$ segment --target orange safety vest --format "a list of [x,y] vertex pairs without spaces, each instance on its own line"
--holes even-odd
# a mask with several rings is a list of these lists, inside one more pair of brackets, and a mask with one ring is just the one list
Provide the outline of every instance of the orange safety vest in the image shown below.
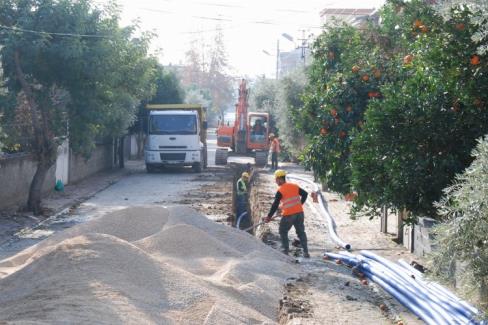
[[285,183],[280,186],[278,190],[282,196],[280,203],[280,207],[282,211],[282,215],[284,217],[303,212],[303,208],[301,202],[301,197],[299,193],[299,186],[295,184],[291,183]]
[[274,138],[271,143],[271,152],[275,152],[280,153],[280,144],[278,139],[276,138]]

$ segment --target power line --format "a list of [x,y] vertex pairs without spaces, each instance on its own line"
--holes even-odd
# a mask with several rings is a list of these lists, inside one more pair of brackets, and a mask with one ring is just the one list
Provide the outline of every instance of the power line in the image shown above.
[[113,38],[110,36],[101,35],[87,34],[65,33],[53,32],[39,31],[14,27],[12,27],[1,25],[0,26],[1,29],[9,30],[17,32],[28,33],[40,35],[51,36],[56,36],[75,37],[96,38]]

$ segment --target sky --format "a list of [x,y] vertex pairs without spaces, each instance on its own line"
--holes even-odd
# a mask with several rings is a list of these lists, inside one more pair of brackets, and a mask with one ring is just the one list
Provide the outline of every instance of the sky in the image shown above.
[[[219,24],[223,32],[226,51],[230,68],[229,73],[237,77],[252,77],[264,75],[271,78],[275,76],[277,44],[279,42],[280,51],[291,51],[301,44],[299,39],[320,33],[320,11],[325,8],[379,8],[384,0],[257,0],[117,0],[122,7],[122,25],[127,25],[138,19],[141,29],[155,32],[158,36],[153,40],[152,51],[157,54],[161,64],[185,64],[185,51],[191,47],[192,42],[199,44],[210,44],[215,36],[215,30]],[[293,42],[282,36],[283,32],[293,37]]]

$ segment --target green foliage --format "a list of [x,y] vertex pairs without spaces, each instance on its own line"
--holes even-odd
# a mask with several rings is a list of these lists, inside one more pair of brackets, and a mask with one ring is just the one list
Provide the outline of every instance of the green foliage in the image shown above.
[[[455,174],[461,172],[471,162],[470,153],[475,144],[475,139],[488,132],[488,113],[486,107],[488,88],[487,81],[488,65],[484,62],[476,66],[470,63],[470,56],[476,52],[476,44],[469,39],[474,27],[468,24],[471,12],[461,9],[453,9],[450,21],[445,21],[430,8],[415,7],[411,8],[405,7],[397,19],[409,17],[408,21],[420,20],[429,29],[424,33],[406,25],[416,35],[413,42],[404,42],[407,46],[393,58],[398,62],[402,62],[401,55],[412,55],[412,63],[402,63],[387,73],[395,75],[394,82],[385,83],[381,88],[383,100],[370,102],[365,115],[366,125],[352,145],[352,186],[360,194],[355,204],[356,211],[364,207],[377,208],[382,205],[409,210],[414,216],[425,215],[436,217],[436,210],[432,203],[440,199],[442,189],[450,184]],[[402,38],[407,39],[413,35],[405,30]],[[462,22],[466,26],[462,31],[455,27]]]
[[472,36],[479,31],[479,25],[471,23],[478,12],[473,13],[466,7],[452,7],[448,21],[430,6],[419,0],[410,1],[390,0],[381,10],[381,26],[370,25],[364,31],[345,26],[329,28],[318,37],[313,47],[314,62],[309,73],[310,80],[304,99],[305,104],[297,125],[311,140],[304,154],[305,161],[331,189],[343,193],[358,191],[354,212],[366,209],[374,214],[381,206],[412,211],[414,217],[420,215],[436,215],[432,203],[440,198],[441,192],[452,180],[455,174],[460,172],[471,162],[470,153],[475,144],[475,139],[488,132],[488,76],[487,57],[481,56],[473,57],[479,44],[472,41]]
[[314,170],[322,181],[326,182],[330,189],[343,193],[350,192],[350,146],[363,122],[363,115],[369,101],[378,100],[380,96],[379,87],[383,81],[382,73],[383,65],[380,58],[376,57],[376,52],[370,36],[352,27],[344,25],[337,27],[332,27],[319,36],[313,45],[313,54],[314,60],[309,71],[309,85],[304,96],[304,106],[299,115],[301,119],[297,126],[306,133],[310,141],[304,155],[306,165]]
[[436,250],[430,257],[430,269],[436,276],[452,281],[451,269],[458,263],[462,266],[462,274],[464,290],[470,291],[475,289],[480,296],[482,305],[488,312],[488,185],[488,136],[480,140],[473,152],[474,161],[463,173],[458,175],[454,184],[444,190],[444,194],[437,207],[443,222],[434,228]]
[[303,69],[299,68],[280,80],[277,115],[277,126],[282,144],[291,155],[293,158],[298,158],[303,150],[305,145],[305,139],[302,132],[298,129],[295,126],[299,118],[298,112],[303,105],[302,96],[307,82],[305,74]]
[[[137,38],[132,37],[135,31],[134,27],[118,28],[117,7],[95,8],[90,0],[82,0],[74,2],[66,0],[56,1],[27,1],[9,0],[0,2],[0,24],[7,27],[0,30],[1,57],[10,97],[15,99],[21,92],[14,60],[15,53],[18,53],[21,67],[28,83],[34,91],[34,99],[47,127],[43,132],[46,139],[67,134],[66,125],[69,120],[70,144],[75,151],[88,153],[93,146],[95,137],[110,136],[117,136],[123,133],[132,122],[139,100],[150,95],[155,61],[146,56],[151,35],[143,33]],[[29,119],[27,113],[18,122],[23,122],[21,129],[25,130]],[[34,139],[30,139],[33,151],[42,150]]]
[[179,80],[176,75],[173,71],[167,70],[160,65],[158,65],[156,69],[156,81],[155,79],[156,90],[153,96],[149,99],[149,103],[158,104],[168,104],[183,103],[185,97],[185,93],[181,85]]
[[[182,76],[182,83],[186,91],[196,100],[208,107],[207,116],[208,121],[214,123],[221,117],[228,108],[233,107],[234,95],[234,89],[232,79],[227,70],[229,69],[226,52],[223,40],[224,36],[221,28],[217,26],[217,30],[211,47],[202,40],[195,40],[191,43],[191,47],[186,53],[186,64]],[[186,102],[197,102],[188,100]],[[210,61],[205,61],[207,57]]]

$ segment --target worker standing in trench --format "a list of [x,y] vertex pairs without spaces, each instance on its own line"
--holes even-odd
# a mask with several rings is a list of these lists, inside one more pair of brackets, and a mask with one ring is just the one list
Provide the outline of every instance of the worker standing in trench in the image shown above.
[[[247,212],[248,186],[249,178],[250,176],[248,172],[243,172],[238,180],[236,184],[236,197],[237,201],[236,208],[236,218],[238,218],[245,212]],[[247,225],[247,221],[243,224]],[[248,221],[248,218],[243,219]]]
[[297,185],[293,183],[286,182],[286,171],[282,170],[276,170],[274,174],[276,182],[279,187],[276,193],[274,201],[268,214],[264,221],[267,223],[271,221],[273,216],[280,206],[282,217],[279,226],[279,232],[282,245],[283,253],[288,255],[289,251],[289,244],[288,233],[292,226],[294,227],[303,249],[303,255],[306,259],[310,257],[308,250],[307,239],[306,232],[305,234],[303,205],[307,199],[308,193]]

